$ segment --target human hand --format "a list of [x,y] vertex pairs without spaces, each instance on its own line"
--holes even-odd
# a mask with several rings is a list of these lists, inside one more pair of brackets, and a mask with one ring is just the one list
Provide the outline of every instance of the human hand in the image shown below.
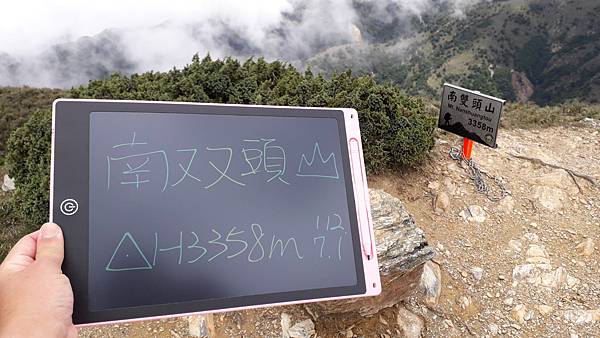
[[77,331],[72,322],[73,301],[73,295],[69,279],[60,271],[64,255],[64,241],[61,229],[57,224],[47,223],[38,230],[22,238],[10,251],[0,266],[0,337],[77,337]]

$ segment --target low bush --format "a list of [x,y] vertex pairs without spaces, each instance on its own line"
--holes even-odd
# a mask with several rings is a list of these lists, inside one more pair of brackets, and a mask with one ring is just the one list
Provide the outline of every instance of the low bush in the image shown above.
[[0,87],[0,165],[4,160],[3,156],[5,151],[6,142],[11,132],[25,123],[32,113],[37,110],[43,108],[47,109],[55,99],[64,95],[64,91],[57,89],[18,87]]
[[9,168],[9,174],[15,181],[16,190],[12,193],[11,200],[13,217],[14,215],[26,225],[40,225],[48,220],[49,194],[50,159],[51,137],[51,114],[49,110],[41,110],[34,113],[26,123],[11,134],[7,144],[6,162]]

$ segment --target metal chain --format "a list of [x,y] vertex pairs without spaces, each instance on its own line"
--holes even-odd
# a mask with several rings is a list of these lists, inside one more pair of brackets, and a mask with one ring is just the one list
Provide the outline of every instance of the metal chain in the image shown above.
[[[484,171],[471,159],[466,159],[463,157],[462,150],[452,146],[449,152],[450,157],[460,163],[464,161],[467,165],[466,169],[469,175],[470,179],[474,182],[476,189],[479,193],[485,194],[488,199],[494,202],[504,199],[509,193],[509,192],[504,183],[499,177],[493,176]],[[498,188],[500,192],[499,196],[493,195],[493,190],[485,181],[484,176],[493,181]]]

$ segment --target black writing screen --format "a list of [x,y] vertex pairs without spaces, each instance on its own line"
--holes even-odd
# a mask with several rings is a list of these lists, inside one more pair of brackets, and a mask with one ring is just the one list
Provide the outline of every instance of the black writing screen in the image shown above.
[[89,305],[91,311],[127,307],[266,294],[271,293],[357,285],[357,279],[338,126],[336,118],[322,118],[190,114],[95,112],[90,115]]

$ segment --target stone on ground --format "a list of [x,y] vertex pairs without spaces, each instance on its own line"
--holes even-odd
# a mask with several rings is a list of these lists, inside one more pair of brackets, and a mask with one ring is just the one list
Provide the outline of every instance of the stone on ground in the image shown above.
[[524,323],[532,318],[534,314],[532,310],[527,306],[523,304],[517,304],[511,311],[512,318],[520,323]]
[[546,186],[534,186],[532,189],[532,200],[536,205],[548,210],[553,211],[563,209],[567,200],[567,196],[565,192],[559,188]]
[[478,267],[475,267],[471,268],[471,274],[472,274],[474,279],[478,281],[482,279],[484,271],[482,268]]
[[206,315],[194,315],[187,317],[189,329],[189,336],[194,337],[209,338],[209,330]]
[[470,222],[474,222],[481,223],[485,221],[486,217],[484,209],[480,206],[476,205],[471,205],[464,210],[460,212],[460,216],[464,218],[466,220]]
[[434,207],[436,212],[446,212],[450,211],[450,199],[447,193],[443,192],[439,192],[436,196],[435,199],[435,203]]
[[406,338],[420,338],[424,326],[424,322],[422,318],[406,309],[404,306],[400,306],[398,310],[397,317],[398,326],[401,328],[402,332]]
[[542,264],[549,264],[550,262],[548,254],[544,246],[540,245],[533,244],[529,246],[529,247],[526,254],[527,258],[527,263]]
[[497,209],[501,212],[508,215],[512,214],[513,211],[515,206],[515,199],[511,196],[509,195],[497,203]]
[[564,319],[570,322],[581,325],[595,322],[600,321],[600,308],[595,310],[570,310],[564,311]]
[[420,286],[425,298],[425,302],[430,306],[435,306],[438,302],[439,297],[441,292],[441,273],[439,265],[433,262],[429,261],[424,264],[422,276],[421,277]]
[[591,256],[595,250],[594,246],[594,242],[591,238],[587,238],[587,239],[577,245],[576,248],[579,254],[583,256]]
[[309,338],[313,336],[315,332],[315,328],[314,324],[311,319],[307,319],[297,323],[293,326],[290,328],[289,333],[291,338]]
[[538,305],[536,305],[536,309],[538,310],[541,315],[547,315],[553,312],[554,310],[555,309],[551,306],[540,304]]

